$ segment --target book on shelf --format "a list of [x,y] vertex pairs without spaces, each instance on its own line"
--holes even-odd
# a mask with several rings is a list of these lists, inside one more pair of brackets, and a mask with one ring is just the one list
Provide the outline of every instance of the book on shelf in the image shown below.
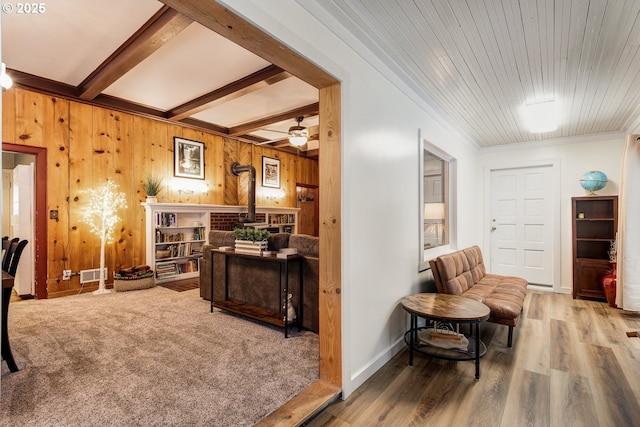
[[156,278],[163,278],[172,277],[177,275],[177,266],[175,262],[157,262],[156,265]]
[[177,217],[175,213],[159,212],[156,215],[156,224],[160,227],[173,227],[177,226]]
[[190,259],[190,260],[183,262],[176,263],[176,269],[179,274],[183,274],[188,273],[195,272],[199,271],[199,260],[195,259]]
[[295,215],[293,214],[272,214],[269,218],[269,222],[272,224],[290,224],[295,222]]
[[194,233],[193,240],[199,241],[200,240],[205,240],[205,237],[206,231],[205,227],[195,227],[194,229]]

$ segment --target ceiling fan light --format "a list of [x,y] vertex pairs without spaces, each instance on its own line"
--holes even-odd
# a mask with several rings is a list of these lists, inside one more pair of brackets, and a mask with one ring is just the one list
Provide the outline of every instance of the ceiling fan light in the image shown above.
[[292,126],[289,130],[289,142],[293,145],[298,147],[303,145],[307,142],[308,138],[308,133],[306,128],[299,126]]

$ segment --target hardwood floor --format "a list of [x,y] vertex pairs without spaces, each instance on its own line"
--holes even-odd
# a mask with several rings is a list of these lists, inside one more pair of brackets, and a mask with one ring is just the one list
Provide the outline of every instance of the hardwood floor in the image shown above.
[[610,308],[606,303],[586,300],[575,300],[569,295],[529,291],[521,319],[514,331],[514,349],[506,348],[508,327],[487,323],[482,324],[482,338],[489,350],[481,360],[480,380],[474,380],[474,362],[457,362],[435,359],[419,354],[415,357],[413,367],[408,367],[408,351],[404,349],[345,400],[334,403],[306,424],[311,427],[328,426],[502,426],[591,426],[614,427],[640,425],[640,338],[628,338],[625,332],[640,329],[640,314]]

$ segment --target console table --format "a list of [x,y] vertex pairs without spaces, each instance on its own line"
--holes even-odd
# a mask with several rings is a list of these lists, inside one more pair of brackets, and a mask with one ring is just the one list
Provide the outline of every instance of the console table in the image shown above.
[[[480,323],[488,319],[490,314],[490,309],[482,303],[471,299],[455,295],[435,293],[421,293],[404,297],[401,301],[401,305],[411,316],[410,330],[405,333],[405,341],[409,346],[409,365],[412,366],[414,350],[430,356],[452,360],[475,360],[475,378],[479,379],[480,356],[486,354],[486,347],[480,339]],[[433,321],[435,326],[439,322],[449,323],[453,325],[464,323],[475,326],[474,337],[468,336],[468,347],[464,349],[452,349],[437,347],[425,343],[419,338],[418,333],[429,328],[416,326],[418,317]]]
[[[211,249],[211,272],[215,271],[214,254],[224,254],[224,278],[225,299],[221,301],[214,301],[215,274],[211,273],[211,313],[215,307],[259,321],[283,328],[285,337],[287,339],[289,322],[287,308],[289,289],[289,263],[294,262],[299,263],[298,292],[298,303],[296,308],[297,318],[296,324],[299,331],[302,327],[303,311],[303,285],[302,257],[298,255],[289,255],[285,258],[280,258],[275,254],[266,256],[241,253],[230,250]],[[279,284],[279,291],[280,299],[278,304],[280,311],[276,313],[259,307],[242,302],[230,300],[229,295],[228,266],[228,261],[230,257],[243,258],[248,258],[254,261],[279,264],[280,279]]]

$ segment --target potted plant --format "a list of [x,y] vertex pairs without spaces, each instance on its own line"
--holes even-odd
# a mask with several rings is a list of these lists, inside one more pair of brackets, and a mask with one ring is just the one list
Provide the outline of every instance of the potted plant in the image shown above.
[[243,228],[234,228],[235,244],[235,250],[236,252],[260,255],[262,251],[266,251],[268,246],[267,238],[271,235],[266,229]]
[[157,196],[162,189],[162,178],[149,174],[145,174],[143,181],[143,186],[145,193],[147,197],[146,199],[147,203],[157,203]]

